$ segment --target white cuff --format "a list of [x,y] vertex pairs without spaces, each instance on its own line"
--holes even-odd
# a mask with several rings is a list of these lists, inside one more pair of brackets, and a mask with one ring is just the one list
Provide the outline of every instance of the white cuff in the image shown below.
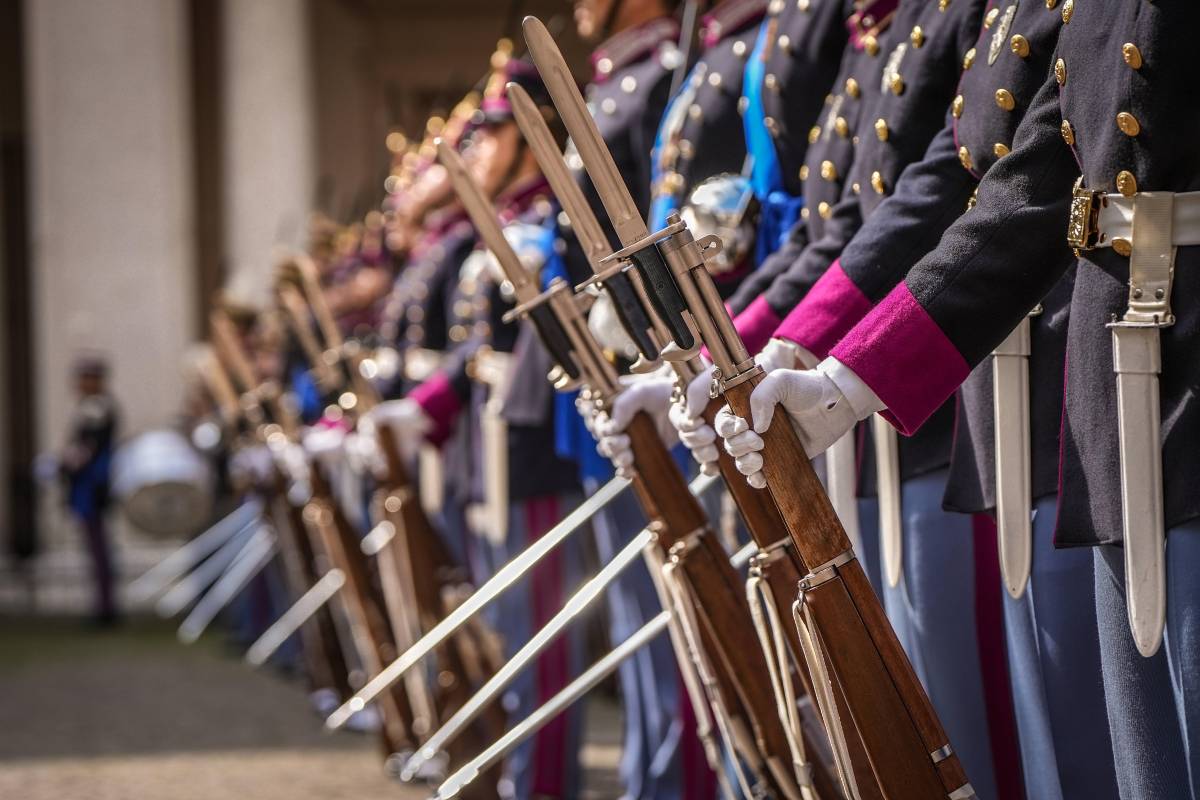
[[829,378],[843,394],[854,411],[857,419],[861,421],[867,418],[872,414],[886,409],[886,406],[863,380],[847,366],[830,355],[816,367],[817,371]]

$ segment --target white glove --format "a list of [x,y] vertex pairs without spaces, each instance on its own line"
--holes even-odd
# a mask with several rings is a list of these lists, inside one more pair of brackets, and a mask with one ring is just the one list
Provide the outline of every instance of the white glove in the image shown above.
[[717,463],[719,455],[716,444],[716,432],[705,420],[703,415],[709,402],[712,381],[711,363],[705,360],[703,370],[690,381],[683,394],[682,401],[673,402],[669,412],[669,420],[676,430],[680,441],[685,445],[705,475],[716,475],[718,471]]
[[343,448],[346,436],[346,432],[342,429],[334,427],[309,428],[302,436],[301,445],[305,453],[318,463],[329,473],[340,467],[344,456]]
[[780,338],[772,338],[762,350],[755,357],[755,363],[768,373],[780,369],[794,369],[814,365],[817,361],[806,349],[788,340]]
[[586,392],[582,392],[576,396],[575,405],[584,423],[585,427],[595,440],[599,441],[599,435],[596,429],[596,425],[598,410],[594,401],[588,396]]
[[376,425],[387,425],[392,431],[403,457],[413,458],[423,438],[433,427],[433,422],[418,403],[409,397],[403,399],[384,401],[364,415],[359,422],[359,430],[365,435],[374,432]]
[[725,449],[735,459],[738,469],[756,489],[764,487],[761,433],[769,429],[777,404],[786,410],[809,459],[819,455],[853,427],[854,423],[885,407],[869,387],[849,369],[830,357],[813,370],[778,369],[767,375],[752,392],[750,399],[753,430],[743,418],[735,416],[727,406],[718,413],[715,423],[716,431],[725,441]]
[[637,413],[646,412],[654,421],[659,435],[668,447],[673,445],[677,440],[674,427],[669,423],[668,414],[675,383],[667,373],[661,371],[644,376],[622,378],[622,383],[627,383],[627,388],[618,395],[607,417],[596,419],[596,430],[600,435],[598,449],[600,453],[611,460],[621,476],[630,477],[633,458],[629,436],[623,433]]
[[373,425],[363,426],[360,421],[359,430],[347,433],[343,443],[343,453],[347,467],[356,475],[361,476],[369,474],[378,475],[385,469],[385,460],[377,439],[377,433]]
[[272,454],[266,445],[258,445],[243,447],[234,452],[229,461],[228,467],[231,479],[234,484],[242,486],[260,486],[266,484],[272,476]]

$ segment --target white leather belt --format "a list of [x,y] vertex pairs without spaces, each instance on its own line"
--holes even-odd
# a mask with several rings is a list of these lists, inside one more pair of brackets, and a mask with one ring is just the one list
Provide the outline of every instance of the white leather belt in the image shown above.
[[[1118,193],[1101,194],[1096,224],[1097,238],[1094,247],[1112,247],[1114,240],[1121,239],[1128,243],[1132,241],[1135,197],[1126,197]],[[1200,245],[1200,191],[1173,194],[1172,245],[1177,246],[1187,246]]]

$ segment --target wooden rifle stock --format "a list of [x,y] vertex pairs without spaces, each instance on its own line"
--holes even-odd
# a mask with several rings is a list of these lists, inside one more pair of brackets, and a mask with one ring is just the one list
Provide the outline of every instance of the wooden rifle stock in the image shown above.
[[[349,681],[349,669],[339,640],[337,627],[330,608],[327,604],[315,612],[300,628],[301,649],[312,690],[331,688],[335,692],[343,703],[354,693]],[[316,567],[316,554],[304,523],[302,509],[291,503],[282,487],[282,479],[277,481],[269,501],[275,521],[275,528],[279,533],[287,581],[293,597],[298,598],[309,588],[315,585],[321,576]]]
[[[736,572],[709,526],[704,510],[690,491],[676,463],[660,438],[652,420],[643,412],[635,415],[627,429],[634,458],[635,490],[648,516],[657,521],[658,545],[666,555],[675,558],[687,577],[702,625],[701,640],[710,657],[724,697],[741,708],[768,769],[762,777],[770,782],[777,798],[791,795],[782,788],[793,783],[790,750],[767,677],[767,665],[753,627],[742,577]],[[822,798],[838,798],[837,780],[820,763],[814,763],[814,785]],[[808,752],[819,752],[809,741]]]
[[[848,707],[851,726],[857,730],[880,789],[887,800],[924,800],[949,796],[969,783],[957,757],[948,746],[947,737],[857,558],[839,564],[844,555],[852,552],[850,542],[789,421],[782,415],[764,434],[764,470],[770,494],[784,519],[798,555],[810,570],[800,601],[808,605],[830,672]],[[725,388],[724,397],[735,414],[751,420],[749,397],[762,378],[761,373]],[[847,740],[854,741],[853,733],[848,729]],[[897,724],[908,719],[909,727]]]
[[[367,560],[361,549],[361,540],[337,505],[323,476],[314,467],[311,480],[312,498],[303,511],[304,521],[316,531],[331,562],[345,574],[347,591],[338,593],[351,623],[351,632],[366,671],[372,675],[377,674],[398,655],[380,591],[371,580]],[[412,711],[402,685],[396,685],[381,694],[377,702],[382,721],[381,731],[386,757],[412,749],[411,729]]]
[[[385,423],[377,426],[378,439],[386,464],[387,476],[380,491],[382,516],[395,526],[395,536],[379,556],[395,558],[417,613],[421,631],[431,630],[449,611],[447,600],[465,581],[463,570],[456,565],[425,513],[415,488],[411,482],[393,432]],[[489,632],[467,626],[435,651],[438,664],[436,703],[440,717],[447,718],[469,701],[477,684],[503,666],[486,640]],[[460,765],[504,734],[506,715],[501,706],[493,704],[468,730],[449,745],[447,753],[452,765]],[[503,765],[498,764],[491,768],[492,776],[465,791],[464,797],[486,797],[492,795]]]
[[[722,447],[718,447],[718,468],[751,536],[765,556],[759,560],[756,566],[769,588],[773,600],[782,618],[787,619],[800,581],[809,571],[790,539],[787,527],[770,493],[752,488],[738,470],[733,458]],[[881,796],[860,735],[856,728],[848,725],[847,743],[858,789],[863,800],[873,800]],[[795,625],[785,624],[784,629],[789,649],[807,694],[811,697],[815,696],[813,679]],[[712,426],[716,415],[725,402],[722,397],[710,401],[703,415],[706,423]],[[852,720],[839,687],[835,686],[834,690],[839,706],[839,714],[842,720]]]

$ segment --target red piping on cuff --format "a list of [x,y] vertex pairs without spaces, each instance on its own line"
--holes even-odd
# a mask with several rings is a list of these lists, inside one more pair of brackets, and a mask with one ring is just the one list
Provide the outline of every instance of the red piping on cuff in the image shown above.
[[871,310],[871,302],[844,272],[838,258],[812,287],[800,303],[785,319],[774,332],[774,336],[790,340],[805,348],[820,359],[824,359],[843,336]]
[[439,446],[447,440],[452,432],[455,421],[462,408],[462,404],[447,375],[442,372],[437,372],[427,380],[412,390],[409,395],[424,411],[432,423],[432,427],[426,434],[426,439],[431,443]]
[[905,435],[912,435],[967,377],[970,371],[964,358],[912,294],[903,281],[833,348],[829,354],[847,366],[867,384],[888,408],[882,414]]

